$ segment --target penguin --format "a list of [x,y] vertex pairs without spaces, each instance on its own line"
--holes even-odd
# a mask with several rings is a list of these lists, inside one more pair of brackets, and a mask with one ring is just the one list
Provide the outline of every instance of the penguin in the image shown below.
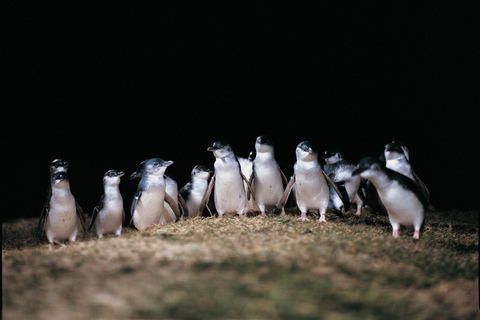
[[204,196],[208,188],[210,176],[214,171],[203,165],[196,165],[193,169],[191,173],[191,178],[189,182],[179,190],[181,196],[184,200],[188,209],[188,214],[185,218],[194,218],[199,214],[199,210]]
[[[178,186],[177,182],[170,177],[164,173],[165,186],[166,198],[166,203],[164,204],[166,209],[170,215],[175,215],[177,220],[183,216],[182,212],[188,215],[187,209],[187,205],[186,205],[184,200],[179,193]],[[144,163],[142,162],[138,167],[136,171],[130,176],[130,180],[137,178],[142,178],[144,169]],[[171,207],[170,202],[175,203],[174,208]],[[166,223],[163,220],[159,223]],[[180,207],[181,211],[178,210]]]
[[245,181],[250,189],[247,178],[242,174],[240,164],[228,142],[224,140],[218,140],[212,146],[207,148],[208,151],[212,151],[216,159],[214,166],[214,175],[211,180],[205,197],[202,202],[202,210],[208,200],[211,190],[215,185],[214,196],[214,200],[217,212],[220,218],[225,214],[230,215],[238,214],[240,217],[244,217],[244,212],[246,204],[246,195],[243,182]]
[[266,215],[266,210],[272,211],[276,208],[280,209],[281,202],[284,190],[283,187],[283,180],[287,184],[286,178],[275,159],[274,154],[274,145],[271,139],[267,135],[262,135],[256,138],[255,147],[256,155],[253,161],[253,169],[249,183],[252,187],[255,197],[257,203],[262,217]]
[[[386,162],[386,167],[390,169],[398,172],[410,178],[417,184],[424,196],[429,202],[430,198],[430,194],[426,186],[423,182],[414,172],[409,160],[409,149],[401,142],[393,141],[385,146],[384,154]],[[430,203],[430,208],[433,212],[434,208]]]
[[[237,156],[237,160],[239,161],[241,169],[242,174],[250,181],[249,177],[251,177],[253,172],[253,163],[254,155],[253,157],[254,152],[253,151],[249,153],[248,158],[245,158]],[[244,215],[250,212],[259,212],[260,210],[257,203],[249,193],[249,185],[244,181],[244,189],[247,195],[246,206],[245,204]]]
[[399,237],[399,229],[400,225],[408,226],[413,225],[414,229],[414,238],[419,239],[421,226],[423,222],[425,213],[425,208],[428,207],[428,202],[421,192],[417,184],[411,179],[402,174],[388,168],[380,161],[372,157],[366,157],[359,162],[357,169],[353,171],[352,175],[359,175],[363,178],[370,180],[376,188],[380,199],[387,211],[393,230],[393,238]]
[[41,214],[39,224],[39,230],[42,235],[44,231],[49,242],[52,245],[54,241],[61,242],[68,240],[74,243],[78,234],[78,219],[84,231],[86,231],[85,224],[85,217],[81,208],[76,202],[74,197],[71,193],[69,179],[66,172],[60,171],[53,174],[51,178],[50,193]]
[[297,205],[301,212],[301,217],[297,220],[302,221],[308,220],[306,215],[308,210],[318,211],[320,215],[319,222],[326,222],[325,214],[329,204],[330,193],[327,181],[331,184],[342,200],[342,196],[331,179],[324,173],[318,161],[318,150],[308,141],[302,141],[296,148],[296,157],[297,161],[294,165],[294,174],[291,179],[286,188],[282,200],[282,215],[284,212],[284,206],[294,183],[295,185],[295,194]]
[[[159,157],[146,160],[139,164],[136,172],[131,175],[131,179],[141,177],[138,187],[131,206],[131,213],[132,217],[131,221],[138,230],[142,231],[155,225],[157,225],[161,222],[168,223],[176,221],[176,216],[181,216],[174,200],[166,194],[166,184],[164,174],[168,166],[172,165],[174,161],[165,161]],[[172,214],[165,209],[164,201],[167,201],[171,208],[177,211],[177,214]]]
[[339,185],[340,183],[345,190],[347,195],[344,194],[344,202],[341,201],[336,192],[333,192],[333,186],[330,185],[330,207],[335,210],[340,210],[345,213],[351,203],[355,203],[357,207],[355,215],[360,215],[363,204],[363,201],[360,195],[360,188],[361,180],[360,176],[352,176],[352,172],[356,169],[356,165],[344,159],[342,154],[336,149],[332,148],[333,149],[327,149],[322,157],[325,161],[324,171],[340,189]]
[[125,217],[123,201],[119,188],[120,180],[125,173],[114,170],[109,170],[103,176],[104,193],[101,197],[99,202],[93,210],[93,214],[89,229],[90,231],[95,224],[95,227],[98,238],[102,238],[104,234],[114,233],[117,237],[121,235],[122,227]]

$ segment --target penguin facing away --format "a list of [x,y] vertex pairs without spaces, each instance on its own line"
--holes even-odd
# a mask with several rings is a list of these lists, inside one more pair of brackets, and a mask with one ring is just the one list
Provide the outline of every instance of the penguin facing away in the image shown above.
[[190,181],[183,187],[179,191],[181,196],[184,200],[188,209],[188,214],[185,218],[193,218],[197,216],[200,210],[200,206],[202,205],[202,201],[207,191],[210,177],[214,170],[212,170],[203,165],[196,165],[193,169],[191,173],[191,177]]
[[[252,176],[253,170],[253,159],[254,159],[253,155],[253,151],[249,153],[248,158],[245,158],[237,156],[237,160],[239,161],[242,173],[247,179]],[[250,194],[249,189],[250,191],[251,186],[244,181],[244,190],[247,195],[246,206],[245,204],[244,214],[247,214],[249,212],[256,212],[260,211],[257,202],[253,199],[254,197]]]
[[229,143],[223,140],[218,140],[212,146],[207,148],[208,151],[212,151],[216,159],[214,165],[214,174],[209,185],[206,195],[202,202],[202,210],[208,200],[213,186],[215,186],[214,193],[214,199],[217,212],[221,218],[224,214],[231,215],[237,214],[241,217],[244,217],[244,212],[246,204],[246,195],[243,182],[246,181],[249,188],[248,179],[242,174],[240,165]]
[[93,210],[92,220],[90,224],[89,231],[95,225],[96,232],[98,237],[102,238],[104,234],[114,233],[117,237],[121,235],[122,227],[125,217],[123,201],[119,188],[120,180],[125,173],[114,170],[110,170],[105,173],[103,178],[104,192],[100,199],[99,203],[97,205]]
[[400,225],[408,226],[413,225],[414,229],[414,238],[418,239],[420,235],[420,229],[424,219],[425,207],[428,207],[428,202],[423,195],[415,182],[406,176],[388,168],[379,160],[372,157],[366,157],[361,160],[358,165],[356,170],[351,174],[355,175],[359,175],[363,178],[368,179],[373,183],[376,188],[381,201],[386,208],[393,231],[393,235],[395,238],[399,237],[399,231]]
[[144,161],[140,164],[135,173],[131,175],[131,179],[141,176],[139,184],[131,206],[131,213],[132,217],[131,221],[137,229],[142,231],[155,225],[158,225],[162,220],[166,223],[175,222],[176,218],[175,214],[170,214],[165,208],[164,200],[168,203],[172,209],[176,208],[179,216],[179,211],[174,200],[166,194],[166,186],[164,174],[168,166],[172,165],[174,161],[165,161],[160,158],[153,158]]
[[308,210],[318,211],[320,215],[319,222],[326,222],[325,214],[329,204],[329,189],[327,182],[328,180],[342,199],[340,192],[333,182],[323,171],[318,161],[318,150],[308,141],[304,141],[299,144],[296,149],[296,156],[297,160],[294,166],[294,174],[291,179],[286,188],[282,200],[282,215],[284,212],[284,206],[294,183],[295,185],[295,194],[297,205],[301,212],[301,216],[298,221],[304,221],[308,220],[306,215]]
[[42,211],[39,223],[39,230],[42,235],[44,231],[50,244],[54,242],[62,242],[67,240],[74,242],[78,234],[78,219],[84,231],[86,231],[84,214],[80,206],[76,203],[75,199],[70,190],[69,178],[66,172],[61,171],[53,174],[51,178],[50,194]]
[[253,161],[253,171],[250,180],[250,184],[252,187],[256,201],[261,212],[261,216],[265,216],[266,210],[274,210],[276,207],[280,209],[282,197],[284,192],[283,185],[283,181],[287,184],[286,178],[275,159],[274,154],[274,145],[271,139],[267,135],[262,135],[257,138],[255,143],[256,155]]

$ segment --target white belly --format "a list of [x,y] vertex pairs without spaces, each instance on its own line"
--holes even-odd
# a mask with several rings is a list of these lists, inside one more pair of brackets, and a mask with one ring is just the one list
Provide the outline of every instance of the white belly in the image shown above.
[[319,210],[321,214],[323,212],[324,214],[329,203],[329,189],[325,179],[321,172],[314,174],[305,175],[301,174],[296,174],[296,179],[295,183],[296,187],[295,192],[298,207],[302,212],[306,212],[306,210]]
[[394,182],[392,186],[385,190],[378,190],[379,197],[387,210],[391,222],[394,227],[399,224],[407,226],[413,225],[419,228],[423,222],[424,214],[424,208],[422,204],[414,194],[402,188],[398,183]]
[[244,186],[239,171],[235,171],[231,172],[225,172],[216,175],[214,196],[216,209],[221,214],[228,214],[232,215],[237,213],[242,214],[245,207],[246,200]]
[[133,220],[135,227],[139,230],[143,230],[151,227],[160,223],[160,220],[164,210],[164,202],[165,188],[153,188],[143,192],[140,199],[137,203],[133,215]]
[[73,196],[70,196],[66,198],[58,200],[52,200],[50,203],[50,210],[46,220],[45,229],[49,242],[53,242],[54,240],[62,242],[68,239],[74,241],[78,231],[78,224],[76,211],[75,200]]
[[255,197],[258,204],[261,210],[268,209],[273,209],[274,206],[278,204],[281,199],[283,195],[283,188],[282,179],[278,167],[256,165],[255,168],[254,187]]
[[97,218],[95,222],[95,227],[97,231],[97,234],[105,234],[121,232],[124,215],[123,201],[122,197],[116,197],[105,202],[104,206],[98,214]]

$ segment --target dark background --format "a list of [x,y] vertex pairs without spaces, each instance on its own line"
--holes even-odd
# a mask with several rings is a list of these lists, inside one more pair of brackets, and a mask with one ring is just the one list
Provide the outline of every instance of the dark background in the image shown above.
[[129,7],[95,2],[67,4],[6,4],[5,78],[7,83],[2,114],[5,146],[2,182],[8,191],[1,214],[3,220],[40,215],[49,181],[48,167],[53,159],[62,158],[70,162],[69,175],[73,194],[86,212],[91,212],[102,193],[102,176],[109,168],[126,172],[121,188],[128,209],[139,180],[129,181],[128,177],[141,161],[155,156],[175,162],[166,172],[182,186],[188,181],[191,169],[197,164],[213,166],[214,156],[205,149],[221,138],[229,141],[237,155],[245,157],[253,150],[256,136],[266,134],[273,137],[277,161],[288,176],[293,172],[296,145],[305,139],[314,142],[322,151],[330,147],[340,148],[347,159],[355,163],[365,156],[379,156],[386,144],[395,139],[404,141],[410,149],[412,166],[431,191],[433,204],[439,209],[478,210],[479,185],[478,150],[479,65],[478,60],[479,18],[478,3],[445,2],[383,3],[330,3],[312,6],[299,3],[258,5],[239,2],[186,4],[155,7],[136,4]]

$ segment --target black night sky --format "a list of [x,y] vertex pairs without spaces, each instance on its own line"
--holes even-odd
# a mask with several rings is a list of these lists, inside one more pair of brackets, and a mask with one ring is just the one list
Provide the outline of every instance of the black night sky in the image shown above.
[[6,149],[4,153],[3,182],[8,190],[1,220],[39,216],[49,182],[48,166],[53,159],[62,158],[70,163],[69,174],[72,191],[84,211],[91,212],[102,193],[102,176],[108,169],[117,169],[126,172],[120,187],[128,209],[139,180],[128,181],[128,177],[141,161],[155,156],[175,162],[166,172],[181,186],[188,182],[191,169],[199,163],[213,167],[214,157],[206,149],[219,139],[228,140],[238,156],[247,157],[258,135],[267,134],[274,140],[277,160],[287,176],[293,172],[296,145],[305,139],[314,142],[320,150],[337,146],[349,161],[357,163],[363,156],[378,156],[392,139],[401,140],[409,147],[412,166],[430,190],[433,204],[439,209],[479,210],[478,112],[480,87],[478,49],[479,30],[478,3],[445,2],[380,3],[330,2],[313,6],[292,2],[286,5],[233,2],[176,4],[153,7],[134,3],[131,7],[82,1],[68,4],[7,4],[5,78],[7,82],[2,116]]

